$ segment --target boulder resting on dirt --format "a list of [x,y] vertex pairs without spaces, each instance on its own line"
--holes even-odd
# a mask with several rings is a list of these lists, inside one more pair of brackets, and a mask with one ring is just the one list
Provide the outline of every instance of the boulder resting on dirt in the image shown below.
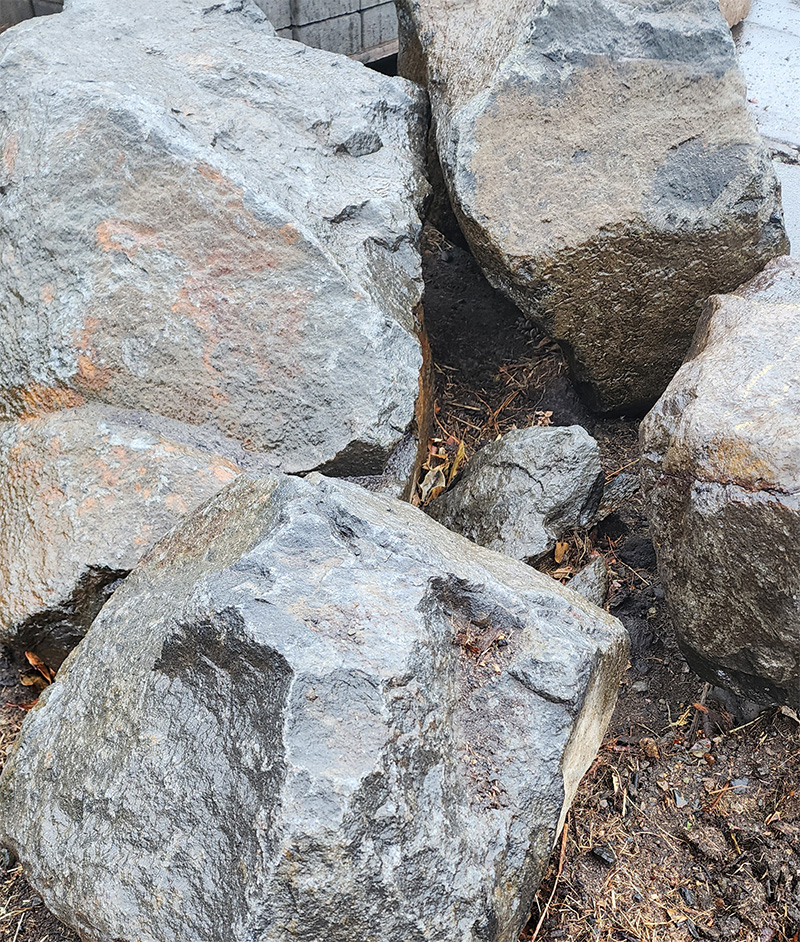
[[641,428],[642,482],[666,597],[681,647],[691,667],[704,678],[752,700],[800,706],[800,352],[800,261],[787,258],[773,261],[763,273],[731,295],[711,297],[686,361]]
[[205,429],[271,458],[273,467],[293,473],[323,467],[339,474],[377,474],[414,419],[423,358],[418,334],[422,288],[418,215],[429,188],[423,173],[427,107],[424,93],[409,82],[379,74],[352,60],[281,39],[250,0],[212,4],[175,0],[166,12],[162,1],[72,0],[62,14],[33,21],[0,36],[0,247],[0,418],[26,414],[63,396],[159,415]]
[[310,938],[344,942],[360,939],[516,942],[572,796],[600,742],[627,658],[627,638],[621,624],[542,574],[454,535],[406,503],[369,494],[357,485],[313,475],[305,479],[243,474],[160,542],[116,592],[26,721],[0,781],[0,839],[15,851],[48,907],[89,942],[147,939],[159,942]]
[[468,463],[459,480],[426,508],[431,516],[450,529],[481,545],[523,561],[532,561],[551,550],[557,541],[572,528],[589,525],[594,519],[603,492],[603,475],[598,444],[581,426],[535,427],[511,431],[480,449]]
[[229,484],[241,469],[233,462],[177,442],[143,429],[136,418],[93,405],[0,425],[0,642],[37,653],[52,668],[56,668],[84,634],[109,595],[149,548],[188,512]]
[[562,344],[592,405],[603,411],[640,411],[653,404],[683,361],[705,300],[713,293],[733,290],[787,249],[776,176],[748,108],[732,38],[715,0],[660,0],[645,4],[619,0],[551,0],[527,5],[513,0],[478,0],[456,6],[439,0],[400,0],[401,73],[428,85],[438,154],[451,201],[464,233],[489,280]]

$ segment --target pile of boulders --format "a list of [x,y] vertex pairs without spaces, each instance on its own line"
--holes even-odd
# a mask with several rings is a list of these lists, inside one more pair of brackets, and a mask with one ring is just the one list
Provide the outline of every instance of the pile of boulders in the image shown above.
[[279,37],[252,0],[157,2],[71,0],[63,14],[7,31],[0,45],[0,640],[62,670],[27,719],[0,780],[0,834],[52,911],[91,942],[329,939],[516,942],[577,786],[602,741],[629,652],[625,628],[603,609],[610,578],[597,556],[566,586],[533,568],[576,528],[590,528],[604,511],[600,446],[580,427],[516,429],[481,449],[422,510],[416,487],[433,416],[418,237],[433,174],[488,278],[561,343],[590,401],[602,411],[641,411],[663,395],[642,426],[643,478],[659,564],[683,650],[697,672],[746,696],[800,706],[800,483],[798,334],[800,268],[776,257],[787,249],[776,177],[748,110],[728,28],[716,0],[665,0],[644,6],[617,0],[550,0],[525,7],[507,0],[453,8],[436,0],[401,0],[402,68],[410,82]]

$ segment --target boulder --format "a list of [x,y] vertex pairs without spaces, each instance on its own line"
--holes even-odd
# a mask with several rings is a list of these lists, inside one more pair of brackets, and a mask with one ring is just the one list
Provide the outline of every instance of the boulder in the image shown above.
[[337,474],[377,474],[414,420],[423,360],[419,334],[422,290],[418,215],[429,188],[422,174],[428,106],[423,91],[401,79],[384,76],[350,60],[279,38],[252,2],[175,0],[165,16],[163,1],[72,0],[63,14],[38,20],[0,37],[0,252],[0,416],[11,418],[65,396],[174,419],[242,444],[288,473],[323,467]]
[[752,700],[800,706],[800,441],[800,261],[786,258],[771,263],[761,275],[731,295],[710,298],[688,358],[657,405],[641,425],[642,480],[664,588],[681,647],[690,665],[704,678]]
[[0,642],[35,652],[54,669],[81,638],[108,597],[148,548],[189,512],[232,480],[241,469],[233,462],[149,432],[132,417],[93,405],[0,424]]
[[489,280],[562,344],[592,405],[604,411],[640,411],[653,403],[666,387],[688,349],[703,304],[710,294],[734,289],[787,249],[776,177],[748,109],[732,38],[715,0],[656,0],[650,4],[623,0],[548,0],[528,5],[511,0],[486,0],[454,6],[441,0],[401,0],[401,71],[428,84],[438,151],[447,188],[462,229]]
[[535,427],[512,431],[480,449],[467,465],[458,481],[428,506],[428,512],[442,524],[476,543],[520,560],[533,561],[552,549],[560,538],[573,528],[591,525],[602,495],[603,477],[598,444],[581,426],[566,427]]
[[618,622],[540,573],[452,534],[406,503],[370,494],[355,484],[313,475],[305,479],[243,474],[159,543],[116,592],[25,723],[0,782],[0,838],[14,850],[47,905],[88,942],[186,942],[287,942],[291,939],[516,942],[568,805],[601,740],[627,657],[626,635]]

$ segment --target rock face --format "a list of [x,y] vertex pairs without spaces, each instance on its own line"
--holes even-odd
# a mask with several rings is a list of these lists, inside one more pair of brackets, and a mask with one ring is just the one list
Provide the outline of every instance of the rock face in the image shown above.
[[604,606],[609,590],[609,574],[606,562],[602,556],[598,556],[573,576],[569,581],[568,585],[571,590],[577,592],[589,601],[600,607]]
[[800,262],[784,259],[773,262],[762,274],[734,294],[710,299],[687,360],[641,428],[643,489],[646,494],[661,575],[681,646],[692,667],[705,678],[751,699],[800,706],[800,430]]
[[477,0],[454,7],[440,0],[401,0],[401,72],[429,84],[438,153],[453,206],[467,239],[490,281],[562,343],[596,408],[612,411],[640,409],[655,402],[686,354],[702,305],[710,294],[734,289],[787,249],[775,175],[746,105],[732,39],[715,0],[660,0],[645,4],[621,0],[551,0],[529,5],[512,0]]
[[248,2],[203,3],[175,0],[166,18],[162,1],[72,0],[65,12],[7,32],[0,39],[0,247],[0,417],[14,417],[63,396],[166,417],[241,443],[251,452],[270,456],[273,466],[292,473],[323,466],[337,473],[377,474],[414,419],[422,362],[417,322],[422,286],[417,240],[427,184],[422,175],[427,108],[424,94],[410,83],[380,75],[352,61],[277,38],[257,7]]
[[111,599],[25,725],[0,783],[2,839],[16,851],[48,906],[87,940],[237,942],[319,938],[339,942],[361,939],[515,942],[571,797],[599,744],[628,654],[622,625],[539,573],[452,535],[412,507],[318,475],[303,479],[241,476],[157,545]]
[[57,667],[84,634],[106,599],[149,547],[189,512],[232,480],[241,469],[232,462],[154,434],[142,428],[129,417],[91,406],[0,425],[0,642],[37,652],[50,667]]
[[428,512],[440,523],[479,544],[522,561],[533,560],[552,549],[559,538],[569,530],[592,522],[602,496],[603,478],[598,445],[581,426],[553,428],[530,428],[509,432],[499,440],[485,446],[471,459],[458,482],[429,505]]

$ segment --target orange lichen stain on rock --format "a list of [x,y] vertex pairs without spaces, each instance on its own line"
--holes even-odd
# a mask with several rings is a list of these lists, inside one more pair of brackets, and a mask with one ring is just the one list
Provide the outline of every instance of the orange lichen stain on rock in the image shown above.
[[74,380],[77,385],[91,391],[98,392],[107,386],[111,380],[111,371],[107,368],[97,366],[87,354],[81,353],[77,359],[78,372]]
[[96,225],[96,237],[98,243],[104,251],[124,253],[129,258],[134,258],[140,249],[148,247],[161,248],[162,243],[155,229],[149,226],[120,220],[106,220]]
[[185,499],[181,494],[174,493],[167,496],[165,503],[166,508],[175,514],[185,515],[188,511],[188,507]]
[[215,478],[224,484],[230,483],[240,472],[240,469],[232,464],[228,466],[215,465],[212,469],[212,472]]
[[20,419],[30,419],[45,414],[77,407],[85,403],[84,397],[74,390],[50,387],[40,384],[33,384],[25,388],[13,391],[9,397],[12,402],[18,403]]
[[3,150],[3,160],[6,171],[9,175],[14,171],[19,150],[19,139],[17,133],[12,133],[7,140]]
[[49,305],[53,302],[55,296],[53,286],[49,284],[46,284],[41,288],[40,295],[42,302]]
[[299,237],[299,233],[296,227],[290,223],[287,223],[278,230],[281,237],[288,245],[294,245],[297,241]]
[[723,483],[737,484],[744,487],[770,485],[774,483],[774,471],[767,462],[756,456],[750,447],[742,440],[721,438],[713,447],[709,454],[709,468],[713,477]]

